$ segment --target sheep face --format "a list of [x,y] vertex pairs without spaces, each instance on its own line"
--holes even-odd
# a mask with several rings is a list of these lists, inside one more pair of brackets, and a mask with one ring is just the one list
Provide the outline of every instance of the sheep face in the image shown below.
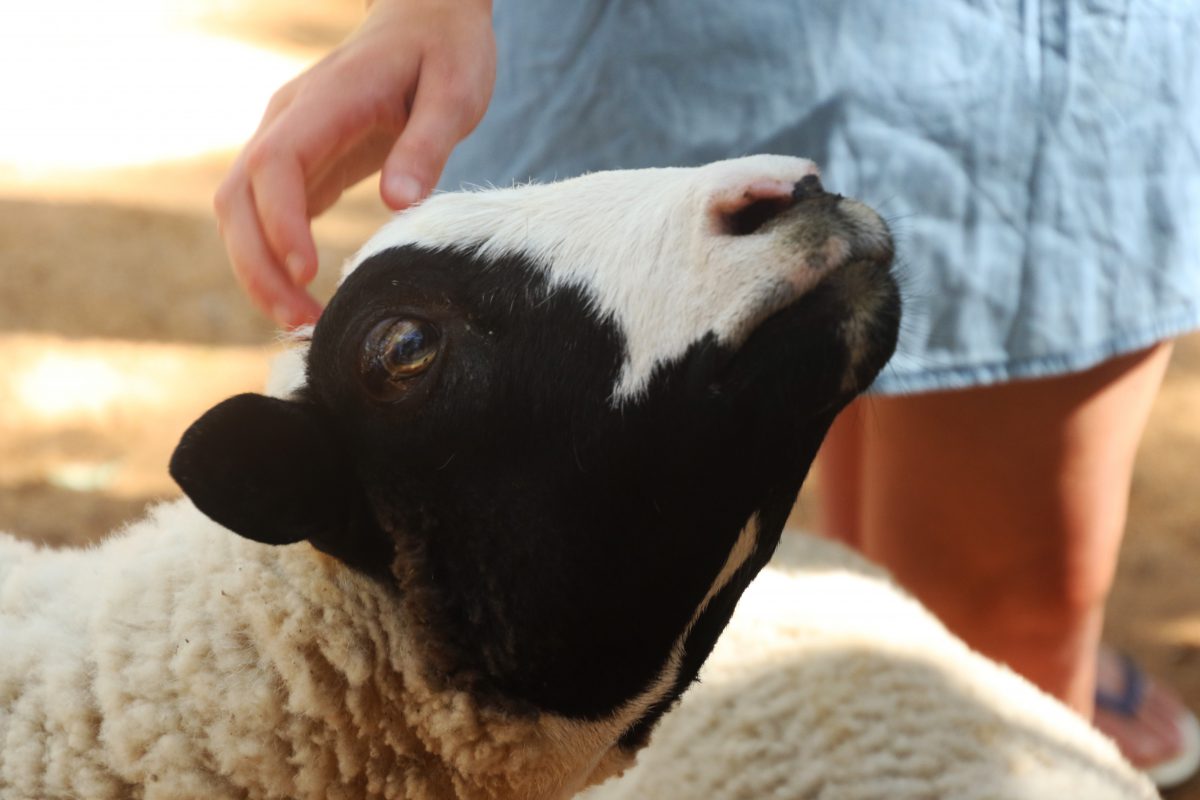
[[393,221],[359,253],[312,335],[305,384],[287,401],[246,394],[214,408],[187,432],[173,460],[172,473],[201,510],[242,536],[277,544],[303,540],[396,588],[404,607],[426,627],[431,671],[450,681],[470,681],[477,696],[579,719],[602,720],[635,706],[621,744],[633,749],[697,673],[747,583],[767,560],[810,463],[834,415],[872,380],[893,349],[899,318],[889,235],[882,221],[863,205],[822,191],[811,162],[760,156],[696,169],[601,173],[555,184],[436,197]]

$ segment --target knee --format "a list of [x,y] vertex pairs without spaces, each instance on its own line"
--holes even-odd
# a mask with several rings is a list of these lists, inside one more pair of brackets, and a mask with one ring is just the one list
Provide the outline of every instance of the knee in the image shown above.
[[1070,559],[1049,557],[1038,563],[1017,565],[974,583],[961,577],[954,579],[964,587],[959,606],[963,624],[989,631],[1000,637],[1013,637],[1031,640],[1069,637],[1101,616],[1111,590],[1113,569],[1099,563],[1099,558],[1088,558],[1084,564],[1063,563]]

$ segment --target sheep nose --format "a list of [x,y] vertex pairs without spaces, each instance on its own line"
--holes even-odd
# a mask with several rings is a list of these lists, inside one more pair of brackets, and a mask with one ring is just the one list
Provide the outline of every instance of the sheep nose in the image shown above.
[[818,176],[810,173],[794,184],[794,188],[792,194],[792,198],[797,201],[800,201],[817,197],[826,194]]

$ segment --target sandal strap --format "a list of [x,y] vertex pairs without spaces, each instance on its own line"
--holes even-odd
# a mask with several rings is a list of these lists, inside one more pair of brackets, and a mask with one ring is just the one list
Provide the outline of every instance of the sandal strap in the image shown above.
[[1147,679],[1132,657],[1125,653],[1117,653],[1122,676],[1122,689],[1117,693],[1110,693],[1097,687],[1095,694],[1095,705],[1106,711],[1128,717],[1134,717],[1138,712],[1144,699]]

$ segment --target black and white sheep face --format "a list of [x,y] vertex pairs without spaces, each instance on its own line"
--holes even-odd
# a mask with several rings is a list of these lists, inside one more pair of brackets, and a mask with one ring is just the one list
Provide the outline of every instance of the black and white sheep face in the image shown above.
[[[403,246],[474,252],[484,263],[517,256],[539,269],[550,289],[573,285],[583,291],[591,317],[612,321],[624,340],[620,377],[612,388],[614,399],[629,399],[645,391],[657,367],[680,357],[698,341],[710,336],[723,346],[736,348],[762,320],[817,285],[829,272],[853,261],[888,262],[892,240],[878,215],[860,203],[823,194],[812,161],[774,156],[759,156],[711,164],[702,168],[602,172],[558,183],[435,197],[384,227],[348,265],[349,273],[381,251]],[[856,300],[863,305],[874,299],[869,293]]]
[[693,169],[600,173],[551,185],[439,196],[393,220],[359,254],[312,335],[305,385],[288,401],[245,394],[213,409],[183,437],[171,471],[200,509],[242,536],[276,544],[303,540],[399,588],[411,612],[428,627],[431,669],[495,698],[593,721],[641,703],[622,743],[633,748],[696,674],[746,585],[770,555],[797,491],[834,415],[874,377],[893,349],[899,317],[889,234],[879,217],[859,203],[823,192],[810,161],[757,156]]

